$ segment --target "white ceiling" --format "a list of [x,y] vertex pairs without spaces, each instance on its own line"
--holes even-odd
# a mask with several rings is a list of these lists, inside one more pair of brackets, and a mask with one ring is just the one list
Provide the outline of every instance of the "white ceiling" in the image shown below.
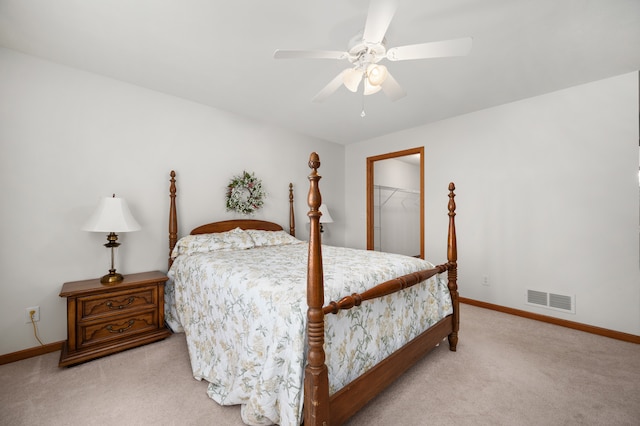
[[[63,64],[191,100],[330,141],[347,144],[469,112],[640,69],[640,0],[402,0],[387,33],[387,47],[472,36],[474,43],[470,56],[386,63],[390,71],[408,95],[393,103],[382,92],[366,97],[341,88],[324,103],[311,103],[312,97],[349,64],[338,60],[274,60],[274,49],[347,50],[347,42],[364,27],[369,0],[100,0],[0,0],[0,45]],[[364,102],[366,118],[359,117]]]

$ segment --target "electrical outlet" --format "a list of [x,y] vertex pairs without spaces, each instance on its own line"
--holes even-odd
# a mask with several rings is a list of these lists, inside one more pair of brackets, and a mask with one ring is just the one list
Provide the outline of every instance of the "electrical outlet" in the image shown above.
[[39,306],[35,306],[33,307],[29,307],[25,308],[25,323],[31,324],[31,314],[32,310],[34,312],[33,317],[33,321],[37,323],[40,319],[40,310]]
[[485,275],[485,276],[482,277],[482,285],[487,286],[489,286],[489,277]]

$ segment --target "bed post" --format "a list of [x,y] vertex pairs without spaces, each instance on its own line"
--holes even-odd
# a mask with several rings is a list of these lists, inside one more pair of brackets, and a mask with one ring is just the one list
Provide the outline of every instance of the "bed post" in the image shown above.
[[170,268],[174,259],[171,258],[171,254],[177,242],[177,231],[178,227],[177,223],[176,198],[175,171],[172,170],[170,173],[170,201],[169,224],[169,250],[168,267]]
[[289,182],[289,221],[290,235],[295,237],[295,226],[294,205],[293,184]]
[[452,331],[448,338],[451,352],[456,350],[458,340],[459,322],[459,300],[457,281],[457,245],[455,225],[455,212],[456,206],[454,198],[455,183],[451,182],[448,187],[449,191],[448,213],[449,221],[447,251],[448,265],[448,287],[451,295],[453,311],[452,326]]
[[320,163],[318,154],[314,152],[310,154],[309,165],[312,171],[308,178],[310,182],[308,198],[310,225],[310,231],[307,280],[307,320],[308,350],[304,381],[304,426],[326,426],[330,424],[329,413],[329,395],[328,370],[325,363],[324,340],[324,315],[323,311],[324,297],[320,229],[319,225],[321,198],[318,183],[321,178],[317,173]]

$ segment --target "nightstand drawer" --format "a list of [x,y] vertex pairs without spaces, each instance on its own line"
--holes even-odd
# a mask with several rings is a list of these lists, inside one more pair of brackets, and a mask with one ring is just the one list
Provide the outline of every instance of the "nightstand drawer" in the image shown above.
[[112,340],[116,340],[126,338],[126,336],[156,330],[159,328],[156,309],[145,312],[139,312],[134,315],[127,316],[113,317],[108,320],[95,323],[85,324],[79,324],[78,331],[78,335],[79,339],[78,344],[79,348],[100,344]]
[[78,298],[78,321],[86,321],[101,317],[113,315],[121,315],[126,312],[134,309],[138,310],[156,306],[158,297],[157,292],[157,285],[138,289],[134,291],[125,291],[86,297]]

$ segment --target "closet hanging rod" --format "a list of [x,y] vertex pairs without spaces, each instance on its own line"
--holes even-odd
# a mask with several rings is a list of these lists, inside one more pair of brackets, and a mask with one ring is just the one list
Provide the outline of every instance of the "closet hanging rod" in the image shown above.
[[374,185],[374,188],[378,188],[380,189],[394,191],[407,193],[418,194],[420,193],[420,190],[417,190],[405,188],[395,187],[380,185]]

